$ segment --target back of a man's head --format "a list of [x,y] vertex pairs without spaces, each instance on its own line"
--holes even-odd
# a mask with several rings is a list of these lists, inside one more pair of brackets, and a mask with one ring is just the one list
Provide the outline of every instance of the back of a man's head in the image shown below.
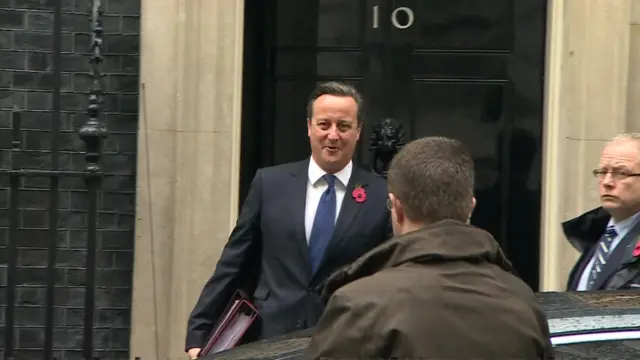
[[404,217],[409,221],[415,224],[429,224],[448,219],[467,221],[473,209],[474,167],[473,160],[466,147],[458,140],[442,137],[425,137],[413,141],[406,145],[393,159],[388,174],[388,185],[389,191],[400,205]]

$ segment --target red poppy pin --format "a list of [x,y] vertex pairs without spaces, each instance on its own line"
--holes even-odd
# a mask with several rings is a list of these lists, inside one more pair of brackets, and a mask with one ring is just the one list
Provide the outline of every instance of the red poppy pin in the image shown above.
[[640,258],[640,238],[639,238],[632,253],[634,258]]
[[352,196],[357,203],[363,203],[366,199],[367,195],[365,190],[363,186],[359,184],[357,184],[352,192]]

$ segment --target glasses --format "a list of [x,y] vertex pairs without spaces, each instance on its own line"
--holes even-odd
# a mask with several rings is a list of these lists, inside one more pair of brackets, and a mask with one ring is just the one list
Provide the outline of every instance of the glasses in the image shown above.
[[625,170],[620,170],[616,169],[612,170],[596,169],[592,171],[593,176],[599,180],[603,180],[607,174],[611,174],[612,178],[617,181],[623,180],[629,177],[636,177],[640,176],[640,173],[635,173]]

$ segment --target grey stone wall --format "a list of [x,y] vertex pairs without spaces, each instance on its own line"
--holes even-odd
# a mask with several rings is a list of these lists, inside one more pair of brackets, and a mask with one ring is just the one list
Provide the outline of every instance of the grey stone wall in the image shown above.
[[[52,240],[57,242],[55,307],[54,354],[58,359],[72,360],[81,358],[86,267],[97,265],[95,333],[94,338],[95,356],[104,359],[128,359],[134,231],[137,114],[138,110],[139,28],[140,0],[102,0],[105,5],[103,18],[105,49],[102,67],[105,93],[101,120],[106,123],[110,134],[106,142],[102,164],[106,173],[99,205],[97,264],[87,264],[87,191],[83,178],[61,178],[60,183],[56,239],[52,239],[49,232],[50,178],[22,178],[19,193],[19,227],[16,281],[14,342],[16,359],[43,359],[48,247]],[[91,0],[0,0],[0,168],[8,168],[11,143],[11,109],[15,106],[22,110],[21,154],[19,167],[33,169],[51,169],[51,157],[53,106],[55,88],[60,86],[60,108],[59,163],[62,170],[84,171],[85,165],[83,146],[75,131],[87,120],[88,91],[91,85],[89,57]],[[7,296],[7,250],[10,206],[9,175],[0,172],[0,347],[5,348],[4,339]],[[59,84],[57,80],[54,58],[54,7],[62,1],[62,48]]]

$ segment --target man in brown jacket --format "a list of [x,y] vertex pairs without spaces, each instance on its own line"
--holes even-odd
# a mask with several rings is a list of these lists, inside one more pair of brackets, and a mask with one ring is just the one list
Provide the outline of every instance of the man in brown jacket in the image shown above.
[[388,174],[389,202],[396,237],[367,253],[351,265],[334,274],[327,282],[323,294],[325,299],[330,298],[326,309],[316,328],[309,350],[313,359],[365,359],[384,358],[447,359],[452,360],[553,359],[546,317],[536,303],[531,289],[513,273],[512,266],[489,233],[466,223],[476,203],[473,196],[474,168],[472,158],[460,142],[442,137],[428,137],[411,142],[395,156]]

